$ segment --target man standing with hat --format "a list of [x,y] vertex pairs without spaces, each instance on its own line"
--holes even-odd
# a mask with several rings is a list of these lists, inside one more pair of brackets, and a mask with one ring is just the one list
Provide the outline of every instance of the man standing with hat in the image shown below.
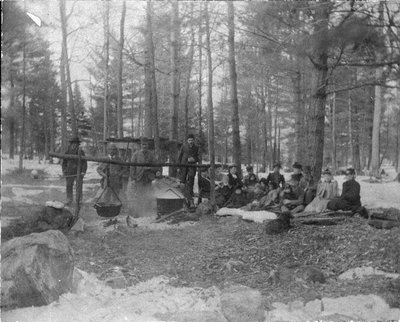
[[[122,187],[122,182],[123,166],[117,164],[105,163],[101,163],[97,169],[98,174],[102,177],[101,182],[101,186],[104,190],[107,187],[113,189],[118,196]],[[118,154],[118,149],[115,144],[111,144],[108,148],[108,159],[116,161],[121,161]],[[105,202],[109,202],[111,197],[111,193],[107,191],[104,197]]]
[[[183,145],[181,149],[177,160],[179,164],[186,164],[195,165],[199,160],[199,147],[195,143],[195,139],[193,134],[189,134],[187,138],[187,143]],[[180,179],[181,183],[185,184],[185,197],[190,207],[194,207],[193,197],[194,193],[193,190],[196,172],[196,167],[183,167],[180,171]]]
[[152,194],[152,190],[151,183],[156,177],[160,177],[162,173],[162,169],[159,167],[151,167],[150,164],[158,162],[153,151],[149,150],[149,141],[146,137],[142,137],[140,142],[141,146],[140,150],[136,151],[132,156],[131,163],[142,163],[149,164],[149,166],[132,166],[130,169],[130,174],[131,178],[135,183],[135,191],[136,201],[138,208],[137,210],[142,214],[146,211],[146,207],[148,207],[148,203]]
[[[78,164],[78,159],[63,159],[62,164],[62,169],[63,175],[66,179],[66,188],[67,200],[66,204],[68,205],[72,204],[73,200],[73,188],[74,182],[77,178]],[[69,154],[76,155],[85,156],[85,154],[79,147],[81,142],[78,137],[73,137],[69,142],[69,146],[65,154]],[[87,160],[81,160],[81,169],[80,176],[82,181],[87,169]],[[82,198],[82,183],[78,188],[79,190],[80,198]]]

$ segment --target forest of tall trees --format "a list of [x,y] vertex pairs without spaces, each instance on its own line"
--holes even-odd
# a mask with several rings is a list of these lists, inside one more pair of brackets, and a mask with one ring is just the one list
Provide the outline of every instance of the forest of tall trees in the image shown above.
[[[322,167],[338,168],[351,165],[358,171],[366,168],[377,173],[383,163],[393,165],[400,171],[400,5],[395,1],[364,2],[360,1],[310,1],[236,2],[214,1],[210,2],[106,1],[89,4],[81,1],[60,0],[55,2],[2,1],[3,18],[2,97],[2,151],[12,158],[19,156],[21,167],[24,158],[33,156],[48,157],[48,152],[64,150],[70,136],[80,136],[88,153],[102,150],[101,142],[108,137],[153,137],[157,151],[162,137],[182,142],[190,132],[196,135],[205,162],[253,164],[260,170],[269,168],[276,160],[289,167],[295,161],[312,166],[316,178],[320,176]],[[29,16],[28,11],[42,19],[39,24]],[[40,15],[48,11],[55,15]]]

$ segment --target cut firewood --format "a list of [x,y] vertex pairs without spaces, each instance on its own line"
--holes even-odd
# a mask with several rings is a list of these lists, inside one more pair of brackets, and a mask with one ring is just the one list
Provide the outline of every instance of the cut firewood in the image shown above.
[[383,220],[395,221],[400,222],[400,210],[399,210],[395,208],[389,208],[387,209],[376,209],[370,210],[369,215],[370,213],[370,218],[374,219]]
[[180,209],[175,211],[171,213],[161,217],[158,219],[154,221],[154,223],[158,223],[165,220],[166,219],[178,214],[179,214],[185,210],[182,208]]
[[369,225],[374,227],[378,229],[391,229],[395,227],[400,227],[400,222],[389,220],[379,220],[375,219],[373,220],[369,220],[368,223]]
[[318,217],[318,218],[297,219],[297,221],[295,218],[294,222],[298,222],[302,224],[311,225],[335,225],[341,221],[342,221],[346,218],[342,217],[325,217],[327,218],[322,217]]

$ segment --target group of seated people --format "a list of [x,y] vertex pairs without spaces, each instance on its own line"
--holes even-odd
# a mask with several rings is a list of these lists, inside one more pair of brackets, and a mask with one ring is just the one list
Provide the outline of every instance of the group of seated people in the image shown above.
[[[360,185],[355,179],[355,170],[351,168],[346,170],[342,193],[339,195],[338,184],[328,168],[323,171],[319,183],[314,180],[311,167],[302,165],[296,162],[293,165],[293,173],[289,181],[285,183],[285,178],[280,172],[281,167],[279,163],[274,164],[273,171],[265,178],[259,179],[251,166],[246,167],[247,173],[242,179],[238,172],[237,166],[233,165],[229,167],[229,173],[223,176],[220,184],[216,185],[215,192],[216,203],[218,207],[239,208],[250,211],[259,210],[266,210],[284,212],[295,214],[301,212],[322,212],[328,210],[345,210],[365,216],[367,211],[361,206],[360,197]],[[199,181],[199,190],[206,194],[210,192],[210,186],[207,169],[203,169]]]

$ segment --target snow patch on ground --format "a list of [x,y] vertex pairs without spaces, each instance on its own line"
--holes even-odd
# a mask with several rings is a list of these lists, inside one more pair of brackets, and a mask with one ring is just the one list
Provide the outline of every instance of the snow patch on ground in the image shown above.
[[342,280],[346,280],[350,279],[350,280],[363,278],[364,276],[379,275],[384,276],[388,278],[396,278],[400,277],[400,274],[392,273],[388,273],[372,267],[368,267],[364,266],[365,267],[359,267],[351,269],[345,272],[338,276],[338,278]]
[[2,321],[35,321],[39,322],[46,321],[58,322],[83,321],[108,321],[112,322],[129,321],[161,321],[154,316],[160,314],[188,311],[195,312],[221,312],[220,291],[215,286],[206,289],[185,287],[177,288],[169,285],[169,279],[163,276],[156,277],[125,289],[113,289],[92,275],[79,270],[81,277],[75,294],[71,293],[62,295],[58,301],[47,306],[24,308],[2,313]]
[[259,223],[261,223],[266,220],[270,220],[277,219],[277,215],[275,213],[266,211],[246,211],[241,209],[233,208],[224,208],[226,207],[219,209],[216,214],[218,216],[240,216],[242,219],[247,220],[253,221]]
[[[166,277],[160,276],[124,289],[112,289],[93,275],[76,269],[74,275],[75,293],[68,293],[61,296],[59,300],[47,306],[16,309],[11,311],[2,312],[2,321],[26,321],[39,322],[46,321],[59,322],[82,321],[108,321],[112,322],[127,321],[164,321],[156,317],[166,314],[175,314],[191,312],[197,316],[209,312],[218,313],[222,317],[221,296],[221,291],[215,287],[206,288],[194,287],[174,287],[169,284],[170,280]],[[331,320],[335,314],[358,320],[398,320],[400,316],[400,309],[391,307],[380,297],[372,294],[331,298],[324,298],[306,303],[297,300],[287,304],[279,302],[273,304],[274,309],[265,312],[265,322],[290,321],[321,320]]]
[[[349,296],[337,298],[322,298],[322,300],[316,300],[309,302],[305,305],[300,301],[294,301],[287,304],[277,302],[272,305],[276,308],[266,313],[266,322],[285,321],[344,321],[357,320],[361,321],[384,320],[396,320],[400,319],[400,309],[391,309],[385,301],[378,296],[370,294],[371,295],[363,295]],[[337,317],[333,319],[334,315],[339,315],[340,319]]]

